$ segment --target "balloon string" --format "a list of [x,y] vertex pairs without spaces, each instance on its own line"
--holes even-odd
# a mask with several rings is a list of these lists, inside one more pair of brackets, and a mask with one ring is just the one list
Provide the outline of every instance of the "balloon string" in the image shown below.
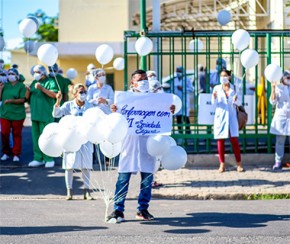
[[61,92],[61,90],[60,86],[56,77],[56,75],[52,67],[52,72],[54,75],[54,77],[60,92]]

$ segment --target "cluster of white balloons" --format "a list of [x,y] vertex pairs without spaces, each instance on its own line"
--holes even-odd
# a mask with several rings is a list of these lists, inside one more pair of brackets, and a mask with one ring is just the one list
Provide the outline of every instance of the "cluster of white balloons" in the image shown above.
[[250,42],[250,35],[247,31],[242,29],[237,29],[232,35],[232,43],[234,46],[234,48],[240,51],[242,51],[240,58],[242,64],[244,68],[248,69],[254,67],[258,64],[259,60],[259,56],[257,51],[253,49],[245,49],[249,46]]
[[156,171],[160,166],[161,163],[163,167],[168,170],[176,170],[186,165],[187,159],[187,154],[185,150],[181,147],[176,145],[175,141],[172,137],[164,135],[153,135],[148,137],[147,144],[147,150],[150,155],[157,158],[155,168]]
[[[99,46],[98,46],[95,52],[95,56],[98,62],[103,65],[107,64],[113,59],[114,53],[113,48],[107,44],[103,44]],[[120,57],[119,57],[115,59],[113,63],[113,67],[117,70],[123,70],[124,68],[124,58]]]
[[38,141],[40,149],[46,154],[53,157],[57,157],[61,155],[63,151],[70,152],[75,152],[79,150],[81,146],[89,141],[95,144],[100,144],[100,149],[105,156],[109,158],[113,158],[120,154],[122,142],[126,135],[128,130],[128,122],[120,113],[113,113],[106,115],[103,111],[96,107],[84,112],[83,116],[77,116],[67,115],[61,118],[60,123],[49,123],[44,129]]

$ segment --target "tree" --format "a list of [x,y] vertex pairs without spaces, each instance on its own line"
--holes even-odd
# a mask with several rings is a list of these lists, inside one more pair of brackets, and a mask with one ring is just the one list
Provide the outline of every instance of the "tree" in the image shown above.
[[45,12],[39,9],[39,10],[32,14],[28,14],[28,16],[34,17],[38,20],[39,24],[39,26],[37,32],[35,33],[35,37],[29,39],[31,40],[35,40],[39,42],[57,42],[58,40],[58,16],[54,17],[47,16]]

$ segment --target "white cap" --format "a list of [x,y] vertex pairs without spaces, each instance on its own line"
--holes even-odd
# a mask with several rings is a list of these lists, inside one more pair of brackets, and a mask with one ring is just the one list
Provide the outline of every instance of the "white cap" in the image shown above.
[[92,70],[93,69],[95,69],[95,65],[91,63],[91,65],[90,63],[87,67],[87,70],[88,72]]

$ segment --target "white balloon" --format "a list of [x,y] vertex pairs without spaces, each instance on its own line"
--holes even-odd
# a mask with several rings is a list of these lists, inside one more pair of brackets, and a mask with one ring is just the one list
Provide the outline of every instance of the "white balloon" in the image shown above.
[[173,94],[173,105],[175,105],[175,110],[174,114],[178,113],[180,111],[182,107],[182,102],[181,100],[177,95]]
[[271,82],[275,82],[280,80],[283,75],[283,73],[281,67],[275,64],[270,64],[265,68],[264,72],[266,79],[270,81]]
[[91,142],[95,144],[98,144],[104,141],[105,139],[103,131],[104,126],[104,122],[105,123],[103,119],[99,119],[95,124],[88,124],[88,126],[86,126],[86,130],[85,137]]
[[167,138],[170,136],[157,135],[153,135],[148,137],[146,145],[147,147],[147,151],[150,155],[154,157],[163,155],[164,154],[169,150],[170,146],[170,140]]
[[29,40],[25,42],[24,45],[24,49],[26,53],[30,53],[34,50],[35,44],[35,42],[30,40]]
[[225,10],[221,10],[218,12],[217,19],[220,25],[223,25],[221,26],[225,25],[231,21],[231,13],[228,11],[224,9]]
[[59,129],[62,130],[69,129],[73,129],[77,127],[77,121],[76,116],[71,115],[67,115],[63,117],[62,117],[59,122]]
[[124,58],[119,57],[115,59],[113,63],[113,67],[117,70],[123,70],[124,68]]
[[241,60],[242,65],[247,69],[251,68],[257,65],[259,61],[259,56],[256,50],[248,49],[244,51],[243,51],[240,58]]
[[37,26],[37,31],[39,27],[39,22],[37,18],[33,16],[29,16],[26,18],[31,19],[35,22]]
[[169,139],[170,146],[176,146],[177,144],[175,140],[173,140],[175,139],[170,136],[168,136],[168,141]]
[[232,42],[235,48],[241,51],[248,47],[248,46],[250,42],[250,36],[248,32],[242,29],[237,29],[232,35]]
[[82,116],[75,116],[76,122],[76,133],[79,134],[80,144],[84,144],[88,142],[88,138],[87,140],[84,128],[89,128],[86,125],[86,124]]
[[152,51],[153,47],[153,42],[147,37],[143,36],[141,37],[137,40],[135,44],[135,48],[137,52],[140,56],[145,56],[147,55]]
[[197,49],[197,53],[198,52],[202,51],[203,47],[203,42],[199,39],[193,39],[195,40],[191,40],[189,44],[189,49],[196,52]]
[[5,44],[4,38],[1,36],[0,37],[0,51],[3,51]]
[[185,150],[182,147],[178,146],[171,146],[167,153],[165,153],[162,157],[161,162],[163,167],[168,170],[176,170],[184,166],[186,166],[185,165],[187,161],[187,154]]
[[40,46],[37,52],[38,59],[45,64],[49,66],[51,66],[55,64],[58,58],[58,51],[56,47],[51,44],[44,44]]
[[95,54],[96,58],[99,63],[104,65],[110,62],[112,59],[114,55],[113,48],[106,44],[101,44],[96,50]]
[[72,80],[76,78],[78,74],[78,72],[73,68],[71,68],[67,70],[66,74],[67,78]]
[[108,115],[107,116],[105,119],[103,131],[105,139],[109,142],[114,143],[112,144],[119,142],[123,140],[127,134],[128,130],[128,123],[125,117],[118,113],[112,113]]
[[74,152],[78,151],[81,147],[82,143],[81,145],[82,140],[81,136],[77,131],[76,129],[68,128],[67,129],[63,129],[59,131],[59,141],[60,145],[64,148],[65,151],[70,152]]
[[26,18],[22,20],[19,25],[19,29],[21,33],[24,37],[29,38],[34,35],[37,30],[38,27],[37,24],[33,19],[29,18]]
[[121,151],[122,146],[122,142],[120,142],[114,143],[114,144],[107,141],[104,141],[100,143],[100,149],[103,154],[107,157],[111,159],[112,158],[116,157]]
[[39,138],[38,143],[40,150],[47,155],[53,157],[59,157],[62,153],[63,149],[59,142],[58,125],[58,123],[49,123],[44,129],[42,133]]
[[96,124],[100,119],[104,119],[106,116],[106,115],[101,109],[97,107],[94,107],[89,109],[84,112],[83,117],[84,121],[89,124]]
[[154,169],[154,173],[156,173],[159,169],[161,165],[161,157],[156,157],[155,165]]

